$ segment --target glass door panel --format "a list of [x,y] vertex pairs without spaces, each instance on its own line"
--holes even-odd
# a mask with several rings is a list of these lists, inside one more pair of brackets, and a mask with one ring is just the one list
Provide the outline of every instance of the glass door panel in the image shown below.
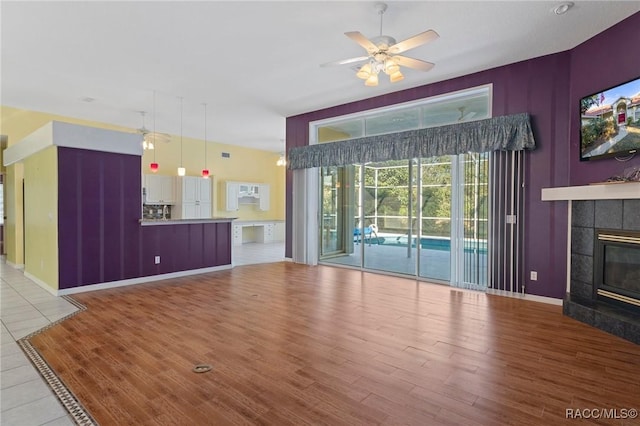
[[320,197],[321,214],[320,245],[320,260],[356,266],[360,266],[360,259],[353,259],[354,249],[354,241],[353,237],[355,200],[356,189],[354,183],[355,168],[353,166],[343,167],[320,167],[320,182],[321,186]]
[[321,194],[322,217],[321,240],[321,256],[333,255],[344,252],[343,223],[343,217],[341,210],[343,194],[342,193],[343,189],[341,183],[341,172],[338,167],[322,167],[320,172],[322,189]]
[[416,275],[416,237],[417,223],[415,214],[417,189],[416,167],[411,161],[400,160],[368,164],[364,166],[363,207],[363,215],[360,227],[363,236],[364,268],[404,274]]
[[436,280],[449,281],[451,276],[452,195],[452,156],[447,156],[421,159],[421,204],[420,263],[419,276]]

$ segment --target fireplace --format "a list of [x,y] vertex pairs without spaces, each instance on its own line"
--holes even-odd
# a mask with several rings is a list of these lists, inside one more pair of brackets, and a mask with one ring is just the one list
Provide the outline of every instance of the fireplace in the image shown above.
[[640,232],[625,231],[608,229],[596,229],[596,236],[594,248],[594,265],[593,296],[595,300],[611,303],[632,312],[640,313]]

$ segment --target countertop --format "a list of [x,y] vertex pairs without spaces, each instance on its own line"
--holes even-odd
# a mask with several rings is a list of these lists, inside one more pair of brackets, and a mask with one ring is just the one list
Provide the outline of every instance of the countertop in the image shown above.
[[285,221],[280,219],[268,220],[261,219],[253,220],[249,220],[244,219],[240,220],[237,220],[234,222],[235,224],[244,225],[258,224],[275,223],[282,223]]
[[142,226],[173,225],[196,224],[212,223],[231,222],[237,218],[233,218],[219,217],[220,218],[196,219],[142,219],[139,221]]

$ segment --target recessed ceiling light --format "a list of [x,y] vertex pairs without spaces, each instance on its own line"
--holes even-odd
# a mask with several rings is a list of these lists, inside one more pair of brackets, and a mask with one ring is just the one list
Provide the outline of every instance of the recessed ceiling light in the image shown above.
[[574,2],[564,2],[555,7],[553,10],[556,15],[560,15],[565,14],[568,10],[574,6]]

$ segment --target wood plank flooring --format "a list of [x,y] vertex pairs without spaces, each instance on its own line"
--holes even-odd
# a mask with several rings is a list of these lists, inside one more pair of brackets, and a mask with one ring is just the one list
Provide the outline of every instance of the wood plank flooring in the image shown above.
[[[204,275],[74,295],[88,309],[30,339],[32,344],[100,425],[224,425],[228,424],[317,425],[397,424],[443,425],[639,424],[637,419],[597,420],[566,420],[565,409],[640,408],[640,347],[562,315],[561,307],[467,291],[406,279],[322,266],[312,267],[285,262],[269,264],[250,265]],[[192,373],[193,366],[202,363],[211,364],[214,370],[201,374]]]

